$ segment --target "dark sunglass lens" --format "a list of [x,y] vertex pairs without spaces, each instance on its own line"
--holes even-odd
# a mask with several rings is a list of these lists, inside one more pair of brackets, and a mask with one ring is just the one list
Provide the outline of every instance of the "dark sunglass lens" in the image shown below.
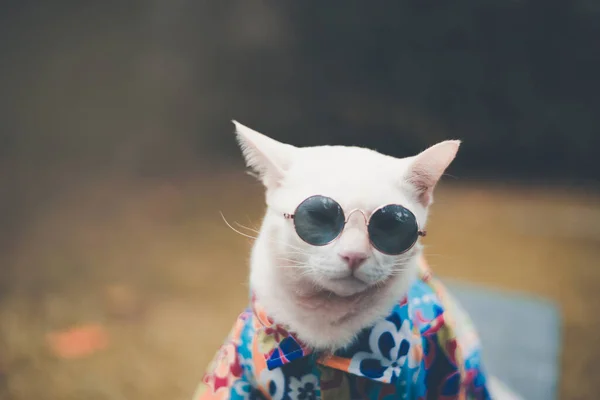
[[414,214],[409,210],[399,205],[388,205],[376,211],[371,217],[368,228],[371,241],[374,247],[383,253],[395,255],[403,253],[413,246],[418,237],[418,226]]
[[294,218],[295,229],[301,239],[310,244],[317,246],[321,246],[329,243],[335,239],[341,232],[345,224],[343,211],[338,203],[328,197],[320,196],[313,196],[302,202],[295,211]]

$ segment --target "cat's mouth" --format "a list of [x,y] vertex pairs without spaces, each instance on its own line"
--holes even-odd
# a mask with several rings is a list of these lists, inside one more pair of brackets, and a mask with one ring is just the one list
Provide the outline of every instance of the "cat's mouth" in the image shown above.
[[371,285],[365,282],[356,276],[351,275],[344,277],[331,279],[326,283],[323,284],[325,290],[329,290],[341,297],[346,297],[354,295],[364,291],[368,289]]
[[361,280],[353,276],[324,281],[309,283],[312,289],[297,291],[295,296],[296,304],[306,310],[311,312],[318,311],[330,315],[330,324],[335,325],[344,324],[370,307],[378,301],[381,297],[386,295],[396,276],[392,275],[385,279],[372,284],[368,284]]
[[352,293],[341,293],[337,290],[333,290],[322,288],[308,295],[300,296],[299,300],[302,304],[311,308],[317,308],[325,304],[330,306],[336,304],[344,304],[349,305],[375,293],[380,288],[376,286],[369,286],[360,291],[355,291]]
[[368,283],[361,279],[353,275],[342,277],[332,278],[319,282],[317,292],[314,294],[320,297],[326,297],[329,299],[351,300],[371,294],[377,291],[377,289],[385,286],[389,278],[372,283]]
[[353,277],[341,278],[344,283],[338,281],[339,286],[331,281],[326,284],[320,283],[318,288],[314,288],[313,292],[300,294],[296,298],[297,304],[303,308],[312,311],[320,311],[329,313],[331,316],[330,325],[337,325],[345,323],[364,310],[369,308],[379,298],[379,294],[385,292],[394,277],[390,277],[384,281],[369,285]]

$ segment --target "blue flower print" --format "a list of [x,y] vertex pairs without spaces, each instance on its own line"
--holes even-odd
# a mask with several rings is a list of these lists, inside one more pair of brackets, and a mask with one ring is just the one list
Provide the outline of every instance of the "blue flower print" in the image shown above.
[[370,352],[358,352],[352,357],[350,368],[352,370],[359,371],[362,375],[381,382],[392,383],[401,375],[402,369],[405,365],[409,368],[415,368],[420,362],[416,349],[420,344],[419,337],[412,332],[409,321],[404,319],[399,330],[393,322],[388,320],[384,320],[377,323],[372,329],[369,336],[369,342]]
[[320,400],[321,398],[319,394],[319,384],[317,376],[313,374],[309,374],[304,376],[299,379],[292,377],[291,378],[289,386],[290,387],[290,391],[289,395],[291,399],[298,400]]
[[261,372],[259,377],[258,382],[260,386],[267,389],[272,400],[283,400],[285,393],[285,377],[283,373],[281,368],[277,368],[272,370],[265,369]]

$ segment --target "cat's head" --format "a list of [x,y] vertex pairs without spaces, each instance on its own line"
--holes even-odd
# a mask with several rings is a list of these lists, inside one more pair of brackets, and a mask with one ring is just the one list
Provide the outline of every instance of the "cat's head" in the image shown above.
[[[413,214],[419,230],[424,231],[434,187],[456,154],[460,141],[445,141],[433,146],[414,157],[398,159],[364,148],[338,146],[325,146],[300,148],[279,142],[234,121],[238,139],[248,166],[256,172],[266,188],[267,212],[253,253],[252,268],[252,285],[265,292],[281,291],[274,298],[289,295],[291,299],[280,299],[320,309],[324,312],[331,311],[330,319],[342,320],[348,317],[347,313],[356,313],[358,305],[376,302],[379,295],[384,296],[387,288],[409,277],[409,270],[422,248],[418,242],[400,255],[390,255],[378,250],[370,239],[367,224],[372,213],[383,206],[391,204],[403,206]],[[338,203],[347,221],[339,236],[325,245],[311,245],[301,238],[296,230],[293,215],[304,200],[316,195],[325,196]],[[369,302],[365,303],[362,294],[368,294]]]

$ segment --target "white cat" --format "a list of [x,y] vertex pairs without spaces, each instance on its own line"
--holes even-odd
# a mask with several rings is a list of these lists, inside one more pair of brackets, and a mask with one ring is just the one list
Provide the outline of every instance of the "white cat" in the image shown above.
[[[267,211],[252,251],[250,283],[252,291],[270,318],[276,323],[286,327],[311,349],[331,353],[349,346],[361,331],[384,319],[417,279],[422,248],[417,233],[424,234],[429,208],[433,201],[433,190],[459,149],[460,141],[454,140],[441,142],[413,157],[398,159],[362,147],[326,146],[299,148],[276,141],[234,121],[238,139],[249,167],[257,172],[266,189]],[[310,244],[296,224],[302,223],[298,218],[300,204],[315,195],[325,196],[343,216],[338,226],[339,234],[331,236],[318,245]],[[414,224],[414,239],[396,251],[382,251],[386,243],[375,242],[369,219],[382,207],[389,204],[400,205],[408,210],[409,220]],[[518,398],[492,378],[491,389],[499,388],[494,398],[509,399]],[[306,235],[321,234],[309,230]]]
[[[337,146],[324,146],[299,148],[278,142],[234,121],[238,139],[249,167],[258,172],[266,188],[267,209],[261,229],[252,251],[250,284],[255,293],[275,320],[292,328],[304,342],[314,348],[334,350],[348,345],[359,331],[388,314],[394,303],[406,293],[417,272],[417,262],[423,247],[418,243],[408,252],[398,256],[389,256],[373,249],[370,244],[364,218],[359,212],[351,215],[342,235],[330,245],[319,247],[309,245],[298,237],[291,222],[283,217],[284,213],[292,213],[304,199],[317,194],[335,199],[345,211],[356,209],[368,213],[385,204],[400,204],[413,212],[421,229],[425,228],[434,187],[455,156],[460,145],[460,141],[444,141],[413,157],[398,159],[364,148]],[[355,272],[349,268],[347,258],[358,255],[365,259]]]

